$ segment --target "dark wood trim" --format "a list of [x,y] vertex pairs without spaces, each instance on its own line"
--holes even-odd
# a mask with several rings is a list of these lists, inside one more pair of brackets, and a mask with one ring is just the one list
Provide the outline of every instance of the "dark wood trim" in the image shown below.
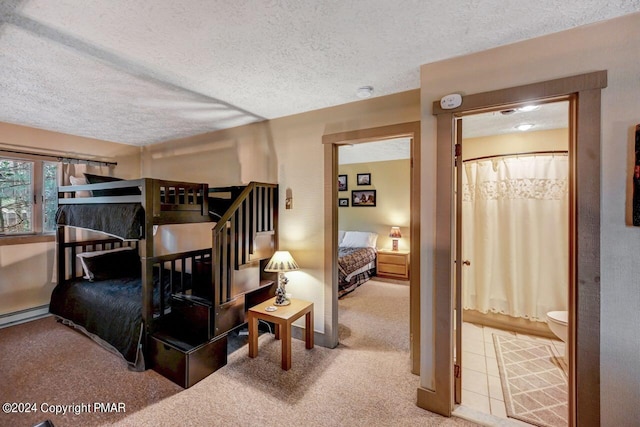
[[452,212],[454,189],[452,180],[453,154],[453,118],[474,112],[481,112],[534,100],[549,101],[555,99],[568,99],[570,103],[571,122],[569,155],[571,164],[570,171],[570,281],[569,285],[570,315],[569,365],[570,369],[569,398],[569,425],[594,426],[600,424],[600,151],[600,103],[601,89],[607,86],[607,71],[590,73],[505,89],[465,96],[460,107],[453,110],[442,110],[438,101],[433,102],[433,114],[437,116],[437,164],[434,328],[434,390],[428,390],[428,399],[423,388],[418,388],[418,406],[446,415],[451,415],[454,399],[451,391],[454,383],[452,349],[453,326],[451,320],[453,303],[452,286]]
[[324,135],[321,142],[326,145],[324,150],[325,170],[325,190],[324,194],[325,210],[325,277],[332,282],[332,291],[330,295],[325,294],[325,332],[333,347],[338,344],[337,337],[337,288],[338,284],[337,261],[337,183],[336,177],[338,173],[337,158],[337,149],[339,145],[360,143],[407,137],[412,138],[411,147],[411,215],[411,246],[410,263],[411,267],[410,282],[410,323],[411,369],[414,374],[419,374],[420,364],[420,203],[421,156],[420,152],[421,134],[421,123],[416,121]]

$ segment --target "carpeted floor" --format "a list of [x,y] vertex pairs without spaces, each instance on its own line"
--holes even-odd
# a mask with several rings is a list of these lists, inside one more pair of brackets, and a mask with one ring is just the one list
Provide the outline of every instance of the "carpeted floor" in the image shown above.
[[[408,324],[409,314],[409,287],[398,284],[370,281],[339,302],[340,344],[335,350],[317,346],[307,351],[302,340],[292,340],[292,370],[280,370],[280,342],[265,333],[259,339],[259,357],[250,359],[245,345],[231,354],[227,365],[187,390],[182,390],[153,372],[135,373],[127,371],[113,355],[99,356],[94,353],[105,351],[71,329],[67,331],[80,337],[75,341],[67,336],[60,336],[60,346],[67,349],[67,354],[79,355],[85,368],[69,365],[63,351],[52,354],[49,348],[21,353],[31,361],[13,361],[33,378],[42,378],[39,382],[32,380],[29,389],[38,388],[41,398],[64,404],[98,400],[124,402],[128,411],[113,418],[99,418],[87,413],[51,419],[60,420],[55,427],[83,425],[154,426],[253,426],[471,426],[475,424],[456,418],[445,418],[418,408],[415,403],[419,378],[410,373]],[[23,389],[24,385],[9,386],[3,377],[9,364],[4,361],[11,349],[2,346],[7,332],[0,330],[0,350],[3,360],[0,369],[3,379],[2,402],[32,398]],[[0,425],[29,426],[31,418],[0,414]],[[145,395],[132,396],[130,389],[138,383],[146,382],[147,404],[137,408],[132,402],[143,400]],[[116,359],[110,367],[99,365],[96,359]],[[47,379],[48,370],[62,371],[54,380]],[[23,328],[17,335],[29,335],[29,330]],[[63,326],[50,323],[51,330]],[[75,379],[64,381],[65,373]],[[38,341],[38,337],[31,337],[28,341]]]
[[[181,388],[152,370],[141,372],[128,371],[125,360],[110,353],[82,334],[55,321],[52,316],[0,330],[0,403],[12,402],[31,405],[20,412],[0,413],[0,426],[28,427],[47,419],[52,420],[57,427],[81,425],[94,426],[118,420],[131,413],[179,392]],[[86,412],[86,406],[96,403],[126,403],[125,412]],[[53,414],[47,411],[56,411],[56,405],[68,405],[66,410],[79,412],[83,409],[81,404],[85,404],[84,414]]]
[[555,356],[550,346],[544,343],[493,334],[493,336],[507,414],[509,417],[521,420],[531,424],[543,427],[563,427],[568,425],[568,395],[566,366],[562,360]]

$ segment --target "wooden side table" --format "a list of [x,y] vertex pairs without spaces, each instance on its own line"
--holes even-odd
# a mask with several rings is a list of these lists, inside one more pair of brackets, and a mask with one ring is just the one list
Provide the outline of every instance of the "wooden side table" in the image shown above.
[[249,357],[255,358],[258,354],[258,320],[261,319],[275,324],[275,336],[276,340],[280,339],[282,343],[282,361],[281,366],[283,370],[289,370],[291,367],[291,326],[294,321],[305,315],[305,347],[311,350],[314,346],[313,311],[313,303],[301,300],[291,299],[291,304],[286,306],[277,306],[277,310],[272,312],[266,311],[266,307],[274,305],[275,297],[263,302],[253,307],[248,310],[249,340]]
[[377,257],[377,276],[395,279],[405,280],[409,280],[409,251],[400,251],[378,250]]

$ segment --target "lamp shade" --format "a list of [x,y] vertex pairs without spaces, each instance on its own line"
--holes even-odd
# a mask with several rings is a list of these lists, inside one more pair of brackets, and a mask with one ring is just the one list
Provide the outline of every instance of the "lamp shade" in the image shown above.
[[276,251],[269,261],[263,271],[270,272],[283,272],[297,270],[299,269],[299,266],[288,251]]
[[391,227],[391,230],[389,234],[389,237],[394,239],[398,239],[402,237],[400,230],[400,229],[401,228],[393,226],[395,227]]

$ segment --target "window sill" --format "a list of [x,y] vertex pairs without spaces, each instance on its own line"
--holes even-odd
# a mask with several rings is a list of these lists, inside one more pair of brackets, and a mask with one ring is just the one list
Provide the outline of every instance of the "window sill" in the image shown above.
[[4,236],[0,237],[0,246],[16,245],[21,244],[27,244],[49,242],[55,242],[56,238],[55,234],[41,234],[39,235],[32,235],[10,236]]

